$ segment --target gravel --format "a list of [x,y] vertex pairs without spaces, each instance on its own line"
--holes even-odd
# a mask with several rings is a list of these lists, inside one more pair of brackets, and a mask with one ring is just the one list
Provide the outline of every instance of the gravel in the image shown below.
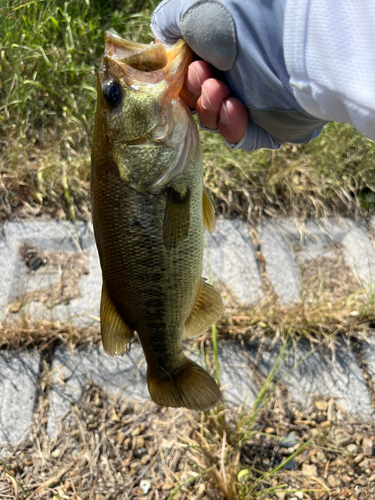
[[[54,438],[49,438],[46,427],[48,411],[46,394],[42,392],[33,424],[33,433],[28,441],[3,453],[0,469],[0,498],[25,500],[29,494],[35,500],[56,498],[89,500],[165,500],[172,497],[177,500],[193,498],[200,500],[242,499],[248,488],[253,486],[258,499],[313,500],[367,500],[375,496],[375,458],[373,454],[374,424],[360,423],[349,417],[344,422],[328,420],[328,410],[338,412],[338,408],[327,399],[311,401],[305,406],[290,402],[282,388],[277,388],[274,395],[252,420],[246,419],[239,409],[212,411],[206,415],[181,409],[163,409],[150,402],[134,403],[105,394],[99,386],[86,383],[82,396],[71,408]],[[216,473],[201,473],[213,466]],[[248,471],[238,480],[240,470]],[[236,495],[230,494],[234,487],[238,490]]]

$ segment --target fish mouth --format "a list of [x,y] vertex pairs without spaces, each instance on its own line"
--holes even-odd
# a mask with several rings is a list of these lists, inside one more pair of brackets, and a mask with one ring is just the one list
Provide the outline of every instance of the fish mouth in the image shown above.
[[140,43],[132,42],[122,38],[109,30],[104,33],[105,49],[105,53],[104,57],[122,64],[123,65],[127,65],[137,70],[149,72],[159,70],[165,67],[168,62],[167,50],[164,44],[154,44],[148,45]]
[[104,32],[105,48],[105,52],[103,58],[103,63],[109,63],[112,67],[117,65],[117,72],[122,74],[125,78],[135,81],[155,84],[165,79],[169,87],[169,94],[178,95],[182,87],[184,79],[188,66],[193,60],[193,53],[186,43],[182,38],[175,45],[166,45],[162,43],[153,43],[149,45],[130,41],[122,38],[114,32],[108,31]]

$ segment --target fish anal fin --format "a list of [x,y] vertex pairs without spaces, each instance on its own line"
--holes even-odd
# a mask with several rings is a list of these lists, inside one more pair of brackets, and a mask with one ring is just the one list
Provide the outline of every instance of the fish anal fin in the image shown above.
[[200,335],[216,321],[220,318],[224,310],[224,305],[221,297],[211,285],[206,282],[203,277],[201,283],[199,290],[193,309],[185,323],[184,334],[188,337],[194,337]]
[[171,374],[167,373],[163,376],[154,376],[148,368],[147,378],[150,395],[154,402],[161,406],[174,407],[183,407],[194,410],[207,410],[215,406],[219,401],[221,397],[220,390],[216,383],[208,373],[197,364],[186,357],[183,366],[178,370]]
[[208,194],[204,188],[203,193],[202,205],[203,211],[203,218],[204,226],[211,234],[214,230],[215,226],[215,210],[210,198]]
[[190,192],[189,187],[183,195],[173,188],[171,187],[166,190],[166,196],[167,200],[164,219],[164,244],[167,249],[170,250],[177,247],[179,243],[185,239],[188,235],[190,222]]
[[105,352],[112,356],[122,356],[125,352],[130,350],[132,340],[135,331],[127,325],[120,316],[108,295],[105,285],[103,283],[100,310],[100,321],[103,346]]

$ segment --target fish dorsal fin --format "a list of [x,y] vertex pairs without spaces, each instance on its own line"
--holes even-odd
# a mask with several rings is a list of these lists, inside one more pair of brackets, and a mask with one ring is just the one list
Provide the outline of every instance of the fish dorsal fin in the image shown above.
[[213,232],[215,225],[215,210],[210,198],[205,189],[203,191],[203,198],[202,202],[203,210],[203,220],[205,228],[211,233]]
[[133,338],[134,332],[123,320],[116,309],[108,295],[105,285],[103,283],[100,310],[100,321],[103,346],[105,352],[112,356],[122,356],[125,352],[130,350],[131,344]]
[[177,247],[179,243],[187,237],[189,231],[190,219],[190,192],[189,187],[184,194],[181,194],[173,188],[169,187],[166,192],[167,201],[166,206],[164,220],[164,244],[167,249],[170,250]]
[[224,305],[222,299],[212,286],[206,282],[204,278],[202,279],[197,298],[192,311],[185,323],[184,334],[188,337],[194,337],[200,335],[216,321],[220,318],[224,310]]

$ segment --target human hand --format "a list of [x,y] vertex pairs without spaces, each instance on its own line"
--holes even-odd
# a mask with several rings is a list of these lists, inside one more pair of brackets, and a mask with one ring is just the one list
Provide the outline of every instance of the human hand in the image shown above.
[[[181,96],[192,109],[196,108],[201,125],[208,129],[220,132],[230,147],[250,151],[261,148],[278,148],[283,142],[308,142],[325,122],[307,115],[297,102],[290,86],[282,51],[283,17],[284,0],[274,1],[272,9],[266,9],[262,3],[248,4],[242,0],[164,0],[154,12],[151,25],[156,38],[165,43],[174,43],[182,36],[197,55],[203,59],[190,64]],[[219,74],[219,79],[213,77],[212,65]]]
[[219,80],[214,78],[214,73],[211,66],[204,61],[195,61],[189,66],[184,86],[181,92],[181,97],[189,107],[196,110],[201,125],[211,130],[218,130],[225,140],[231,143],[239,143],[246,131],[248,122],[248,117],[246,109],[240,100],[230,95],[230,90],[228,86]]

